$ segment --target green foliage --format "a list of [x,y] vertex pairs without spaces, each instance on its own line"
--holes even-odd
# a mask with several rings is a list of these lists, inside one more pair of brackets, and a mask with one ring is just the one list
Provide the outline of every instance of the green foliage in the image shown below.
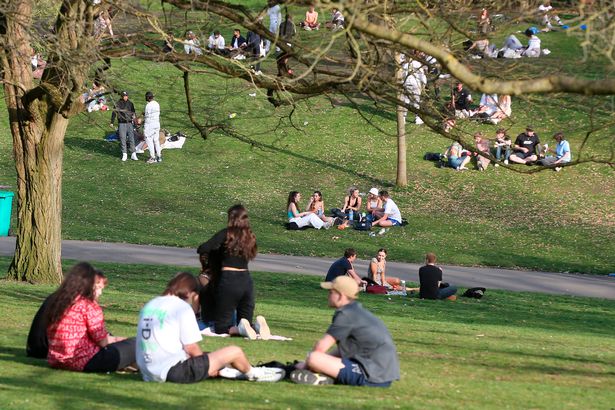
[[[45,361],[25,358],[24,346],[31,319],[43,300],[54,288],[0,281],[0,328],[0,356],[2,408],[69,409],[204,407],[252,409],[259,408],[526,408],[609,408],[614,401],[615,348],[612,343],[615,326],[614,301],[489,290],[483,300],[425,301],[412,297],[391,297],[361,294],[360,301],[384,321],[392,333],[400,357],[402,378],[389,389],[352,388],[339,386],[308,387],[284,382],[270,384],[209,380],[194,386],[146,383],[137,375],[103,375],[83,374],[49,369]],[[253,272],[257,293],[256,313],[265,315],[274,333],[294,338],[287,342],[255,342],[239,339],[206,338],[200,345],[210,351],[232,343],[243,348],[252,362],[275,360],[286,361],[303,358],[330,323],[333,311],[326,306],[326,292],[318,287],[319,277]],[[109,278],[109,284],[102,297],[108,329],[116,335],[134,336],[138,312],[145,302],[161,292],[175,271],[185,269],[158,266],[99,264]],[[0,271],[7,270],[8,258],[0,258]]]

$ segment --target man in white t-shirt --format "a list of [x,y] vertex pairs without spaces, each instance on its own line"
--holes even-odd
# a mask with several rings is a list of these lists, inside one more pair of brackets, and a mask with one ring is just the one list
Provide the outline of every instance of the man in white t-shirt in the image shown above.
[[387,191],[381,191],[379,195],[384,204],[383,212],[376,212],[378,219],[372,222],[372,226],[390,227],[391,226],[400,226],[402,222],[402,217],[398,207],[395,203],[390,197]]
[[232,377],[245,380],[274,382],[284,377],[284,370],[259,367],[252,367],[242,349],[236,346],[228,346],[213,352],[204,353],[198,344],[202,339],[194,312],[199,308],[198,281],[193,275],[183,272],[176,275],[168,284],[162,296],[158,296],[146,304],[140,312],[137,333],[137,363],[145,381],[191,383],[218,376],[221,369],[229,365],[235,369],[224,369],[234,372]]
[[154,100],[154,95],[150,90],[145,93],[146,105],[144,111],[144,119],[143,132],[147,145],[150,157],[146,162],[149,164],[162,161],[161,154],[160,137],[159,139],[160,129],[160,107],[157,101]]

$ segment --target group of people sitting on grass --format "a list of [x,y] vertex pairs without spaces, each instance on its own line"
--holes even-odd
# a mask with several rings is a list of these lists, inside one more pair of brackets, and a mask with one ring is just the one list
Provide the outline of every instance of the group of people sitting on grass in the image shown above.
[[[361,277],[354,268],[354,263],[357,257],[357,253],[354,249],[350,248],[345,250],[343,257],[335,261],[330,267],[325,278],[326,281],[332,281],[341,276],[346,276],[352,279],[363,291],[370,292],[370,287],[384,288],[383,290],[404,292],[417,290],[416,288],[407,288],[405,282],[396,277],[386,275],[386,266],[387,250],[383,248],[379,249],[375,257],[371,259],[368,269],[367,276]],[[442,269],[436,265],[436,255],[430,251],[426,256],[424,266],[420,268],[418,273],[420,286],[418,289],[420,299],[443,299],[456,300],[457,288],[444,282],[442,278]],[[386,293],[377,291],[372,293]]]
[[299,203],[302,195],[297,191],[291,191],[288,196],[287,207],[288,229],[300,229],[308,227],[319,229],[323,228],[328,229],[336,224],[340,230],[360,222],[365,222],[369,228],[379,226],[383,229],[394,226],[402,225],[402,217],[398,207],[387,191],[380,191],[375,187],[370,189],[364,207],[359,188],[351,187],[345,197],[341,208],[331,208],[331,216],[326,216],[323,196],[320,191],[314,191],[307,204],[305,211],[301,211]]
[[491,160],[487,155],[495,155],[496,161],[494,166],[498,167],[501,160],[507,165],[511,162],[528,165],[540,165],[554,168],[555,171],[560,171],[564,165],[572,160],[570,145],[562,132],[557,132],[552,136],[556,143],[555,148],[549,148],[548,143],[541,144],[538,136],[532,126],[527,126],[524,132],[518,135],[513,143],[504,128],[497,129],[494,140],[490,141],[480,132],[474,133],[474,140],[477,151],[471,151],[464,148],[459,142],[455,141],[446,151],[443,156],[447,158],[448,166],[459,171],[468,169],[467,166],[474,156],[476,160],[476,168],[481,171],[486,170]]
[[252,366],[243,350],[236,346],[227,346],[212,352],[203,352],[200,346],[202,335],[197,314],[214,332],[265,340],[272,336],[266,321],[261,315],[252,321],[255,305],[254,284],[247,265],[257,254],[256,239],[251,229],[246,209],[240,204],[228,209],[228,226],[198,248],[202,271],[198,278],[189,273],[180,272],[171,279],[162,293],[145,304],[139,315],[135,337],[125,338],[111,335],[107,330],[102,309],[98,301],[107,283],[105,275],[88,263],[78,263],[68,272],[59,288],[45,300],[34,318],[27,341],[27,356],[47,359],[53,368],[89,372],[108,372],[131,369],[140,371],[145,381],[191,383],[218,376],[233,379],[266,382],[275,382],[286,376],[296,383],[313,384],[344,384],[358,386],[388,387],[400,377],[398,356],[391,336],[383,322],[356,302],[360,287],[352,278],[345,276],[321,283],[321,287],[329,291],[328,305],[336,310],[332,323],[304,361],[285,366],[258,367]]

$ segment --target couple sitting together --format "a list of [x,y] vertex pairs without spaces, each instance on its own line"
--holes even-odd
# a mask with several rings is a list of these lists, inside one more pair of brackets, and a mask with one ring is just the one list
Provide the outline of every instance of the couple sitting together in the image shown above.
[[324,200],[320,191],[315,191],[308,203],[306,211],[301,212],[298,204],[302,195],[296,191],[290,191],[287,203],[287,213],[290,229],[300,229],[306,227],[323,228],[327,229],[336,223],[343,228],[356,221],[367,220],[373,226],[379,226],[383,227],[398,226],[402,224],[402,218],[399,209],[387,191],[379,192],[377,188],[370,189],[367,200],[366,213],[362,213],[362,199],[358,188],[352,186],[344,200],[342,208],[334,208],[330,212],[338,218],[325,216]]

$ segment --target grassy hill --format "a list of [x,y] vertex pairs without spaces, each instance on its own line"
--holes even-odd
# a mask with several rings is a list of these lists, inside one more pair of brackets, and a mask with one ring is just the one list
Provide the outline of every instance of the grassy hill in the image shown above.
[[[381,247],[387,247],[391,260],[420,261],[426,251],[435,251],[443,264],[487,265],[574,272],[610,273],[615,265],[615,180],[611,167],[591,164],[528,175],[492,166],[486,172],[442,170],[421,158],[425,152],[443,152],[451,142],[422,126],[408,125],[408,188],[394,189],[396,152],[394,112],[357,97],[353,100],[318,98],[298,102],[295,107],[272,108],[263,92],[244,82],[225,79],[210,71],[192,79],[195,112],[201,122],[222,123],[234,130],[233,136],[213,132],[206,141],[200,138],[187,119],[181,72],[166,63],[143,62],[128,58],[115,60],[107,81],[118,90],[128,90],[139,111],[143,109],[145,90],[152,90],[161,104],[163,128],[190,135],[183,149],[165,151],[162,164],[121,163],[118,144],[102,140],[109,131],[110,112],[83,113],[73,119],[65,138],[63,238],[195,247],[224,225],[226,208],[239,201],[248,206],[261,252],[305,255],[338,256],[346,247],[355,247],[364,259]],[[323,191],[326,208],[340,206],[348,186],[357,185],[363,193],[373,186],[390,190],[409,226],[392,230],[382,237],[371,238],[365,233],[338,230],[290,232],[284,230],[286,198],[290,190],[302,191],[305,200],[316,189]],[[593,120],[609,121],[609,97],[589,99],[583,96],[533,96],[529,98],[513,98],[513,118],[503,123],[513,138],[531,122],[542,140],[552,143],[551,134],[563,129],[576,155]],[[536,70],[559,65],[570,72],[585,72],[589,65],[570,66],[565,57],[579,51],[576,41],[562,33],[543,34],[543,46],[552,49],[552,55],[538,59]],[[0,121],[0,184],[16,185],[6,113]],[[612,129],[598,129],[585,145],[584,158],[611,150],[613,142]],[[478,129],[493,138],[496,126],[468,123],[460,125],[468,137]],[[299,33],[306,42],[324,41],[327,31]],[[273,62],[264,63],[264,73],[274,73]],[[6,112],[2,99],[0,112]]]

